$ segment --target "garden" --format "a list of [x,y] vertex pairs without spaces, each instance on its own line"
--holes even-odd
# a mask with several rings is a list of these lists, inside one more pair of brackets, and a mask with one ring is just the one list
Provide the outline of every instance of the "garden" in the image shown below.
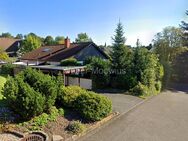
[[11,72],[12,66],[7,65],[1,67],[1,72],[5,77],[0,76],[1,82],[1,99],[4,104],[0,108],[2,109],[6,109],[6,111],[0,110],[5,114],[1,115],[1,132],[13,131],[17,131],[21,133],[25,133],[33,131],[43,131],[48,134],[51,139],[53,135],[60,135],[65,139],[70,137],[75,134],[79,134],[83,133],[103,119],[111,115],[112,111],[112,102],[106,97],[97,93],[83,89],[77,86],[71,86],[65,87],[62,82],[63,78],[61,77],[55,77],[44,74],[42,72],[32,69],[28,67],[16,75],[15,76],[5,75],[4,71],[5,72]]

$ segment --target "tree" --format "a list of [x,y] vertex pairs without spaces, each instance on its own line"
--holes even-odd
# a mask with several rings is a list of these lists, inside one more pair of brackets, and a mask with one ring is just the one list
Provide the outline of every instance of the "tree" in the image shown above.
[[122,23],[119,21],[118,25],[117,23],[117,28],[116,28],[114,37],[112,37],[113,42],[114,40],[113,45],[114,47],[118,47],[125,44],[126,40],[126,38],[124,36],[124,31]]
[[78,37],[74,40],[78,43],[81,42],[91,42],[93,40],[85,33],[80,33],[76,36]]
[[4,33],[2,33],[0,37],[11,38],[13,38],[13,36],[8,32]]
[[41,39],[37,36],[33,34],[28,34],[30,35],[25,36],[25,40],[23,42],[21,46],[20,52],[24,54],[25,53],[29,52],[40,47],[42,44]]
[[18,39],[23,39],[23,35],[21,34],[17,34],[15,38]]
[[0,61],[5,61],[9,60],[9,57],[7,53],[0,48]]
[[[183,41],[183,45],[187,47],[188,47],[188,22],[182,21],[180,26],[183,31],[183,36],[182,37]],[[187,9],[186,14],[188,17],[188,11]]]
[[112,48],[113,50],[111,55],[112,59],[113,67],[117,69],[125,68],[126,67],[130,64],[131,51],[126,45],[125,47],[125,42],[126,40],[124,36],[123,26],[121,22],[119,22],[115,31],[115,33],[116,33],[112,39],[113,40],[113,44]]
[[172,66],[171,65],[173,61],[176,56],[177,55],[185,49],[181,48],[183,45],[183,39],[182,41],[183,32],[180,28],[172,27],[165,27],[162,32],[160,32],[155,35],[155,39],[153,41],[154,45],[154,51],[158,56],[161,64],[163,65],[164,69],[164,78],[163,82],[165,87],[167,85],[171,75],[172,70]]
[[55,42],[52,36],[46,36],[46,38],[44,40],[44,45],[54,45],[55,43]]
[[132,74],[131,68],[132,70],[132,64],[133,54],[132,49],[128,48],[125,44],[126,39],[124,36],[124,31],[123,26],[121,22],[119,22],[115,31],[116,34],[115,34],[113,38],[112,37],[113,43],[112,50],[113,50],[111,54],[112,62],[112,69],[116,72],[112,75],[115,76],[111,78],[114,80],[110,81],[115,83],[116,84],[111,84],[115,87],[123,88],[124,89],[128,89],[132,86],[134,82],[134,78],[130,77],[132,76],[131,72]]
[[55,43],[58,44],[64,44],[65,37],[63,36],[57,36],[55,39]]
[[162,32],[160,32],[155,35],[155,39],[153,40],[154,44],[154,48],[155,52],[159,55],[159,58],[162,64],[163,61],[167,61],[167,62],[172,60],[172,53],[174,49],[175,48],[184,46],[183,45],[182,37],[183,33],[182,30],[180,28],[172,27],[168,27],[164,28]]

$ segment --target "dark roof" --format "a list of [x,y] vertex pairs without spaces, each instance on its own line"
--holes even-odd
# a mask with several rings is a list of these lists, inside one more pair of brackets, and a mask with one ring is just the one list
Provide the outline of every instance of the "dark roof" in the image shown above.
[[109,57],[97,46],[92,42],[85,42],[83,43],[71,43],[70,47],[68,48],[65,47],[64,44],[51,46],[44,46],[37,49],[22,56],[21,59],[24,60],[34,60],[49,61],[58,62],[64,59],[66,59],[73,56],[86,47],[91,45],[91,44],[95,46],[99,52],[107,58]]
[[16,52],[18,49],[18,42],[22,41],[20,39],[8,38],[1,37],[0,40],[0,48],[5,51],[8,52]]
[[55,53],[65,49],[64,45],[55,45],[51,46],[44,46],[34,50],[28,53],[24,54],[21,58],[21,59],[26,60],[43,60],[51,55],[55,54]]

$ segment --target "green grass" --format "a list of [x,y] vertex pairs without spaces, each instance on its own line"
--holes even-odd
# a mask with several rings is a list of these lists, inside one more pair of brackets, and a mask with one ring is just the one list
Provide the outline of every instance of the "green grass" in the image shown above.
[[1,93],[3,87],[6,81],[6,78],[2,76],[0,76],[0,101],[3,97],[3,95]]

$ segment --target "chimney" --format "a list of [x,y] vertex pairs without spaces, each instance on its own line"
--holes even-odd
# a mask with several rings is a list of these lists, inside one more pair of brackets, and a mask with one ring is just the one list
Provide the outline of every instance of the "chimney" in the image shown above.
[[67,38],[65,38],[64,43],[65,47],[68,48],[70,47],[70,40],[67,36]]

